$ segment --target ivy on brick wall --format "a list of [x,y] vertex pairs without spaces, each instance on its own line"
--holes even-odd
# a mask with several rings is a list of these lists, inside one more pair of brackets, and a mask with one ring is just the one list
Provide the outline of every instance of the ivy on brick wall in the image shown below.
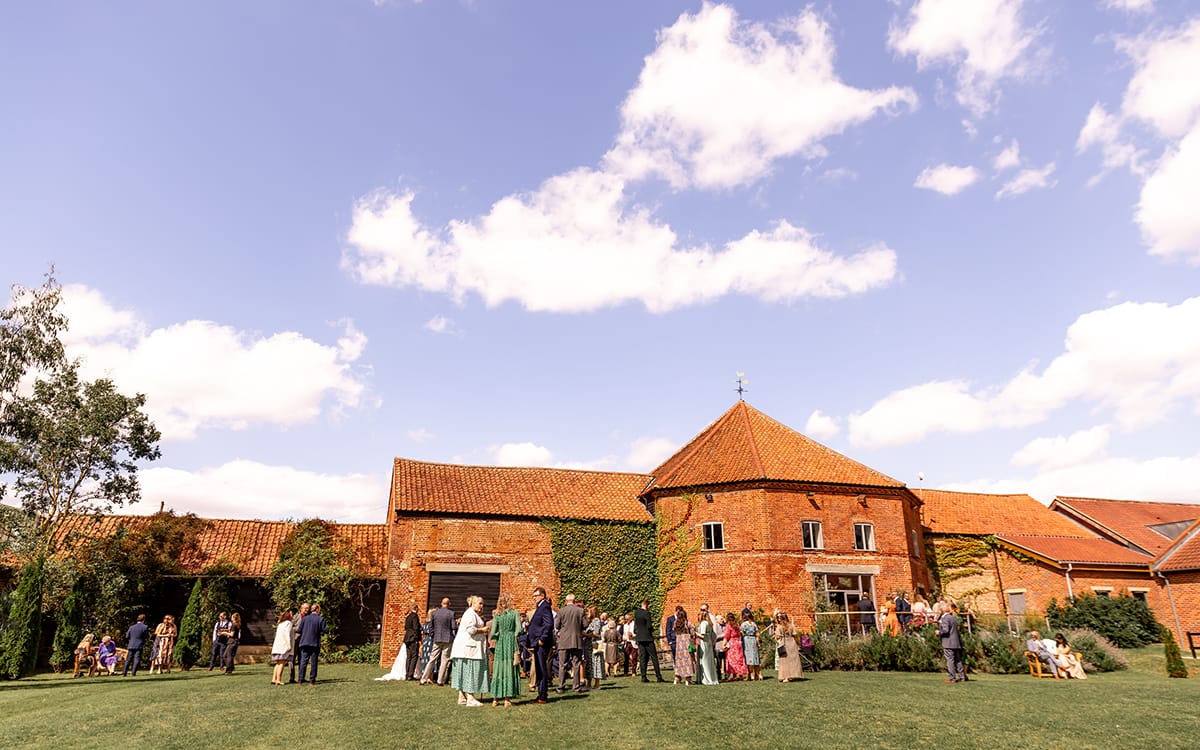
[[594,602],[603,610],[614,614],[629,612],[638,606],[643,598],[649,599],[655,613],[661,610],[655,537],[656,527],[651,523],[547,519],[541,523],[550,532],[553,563],[560,579],[560,597],[570,593],[585,602]]
[[995,538],[990,536],[950,535],[940,539],[933,547],[934,554],[930,559],[933,564],[931,572],[943,591],[952,581],[982,573],[983,569],[979,559],[990,554],[995,544]]
[[701,548],[703,541],[700,535],[694,533],[689,523],[699,503],[699,495],[692,493],[686,493],[679,498],[683,503],[683,512],[677,517],[673,514],[668,514],[666,503],[658,502],[656,509],[657,562],[657,574],[659,583],[658,602],[660,606],[669,592],[681,583],[695,556]]

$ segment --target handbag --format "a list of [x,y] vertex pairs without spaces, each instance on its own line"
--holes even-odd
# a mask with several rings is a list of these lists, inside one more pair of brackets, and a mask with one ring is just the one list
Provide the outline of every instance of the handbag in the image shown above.
[[777,646],[777,656],[782,658],[787,656],[787,652],[785,647],[782,645]]

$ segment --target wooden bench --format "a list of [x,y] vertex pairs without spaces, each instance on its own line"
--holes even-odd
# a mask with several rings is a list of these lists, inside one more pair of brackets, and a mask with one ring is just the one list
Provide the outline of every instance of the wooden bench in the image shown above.
[[1043,662],[1039,659],[1035,653],[1025,650],[1024,655],[1028,664],[1030,675],[1038,678],[1051,677],[1056,680],[1061,678],[1058,674],[1043,668]]
[[1200,639],[1200,632],[1189,632],[1185,634],[1187,635],[1188,643],[1193,660],[1197,658],[1197,651],[1200,646],[1196,641]]
[[[108,671],[99,662],[97,651],[98,647],[93,647],[86,656],[82,653],[82,649],[77,649],[75,654],[74,671],[73,676],[80,677],[83,665],[81,662],[87,661],[87,669],[86,676],[105,675]],[[118,647],[115,651],[116,661],[114,667],[114,673],[122,667],[128,655],[128,649]]]

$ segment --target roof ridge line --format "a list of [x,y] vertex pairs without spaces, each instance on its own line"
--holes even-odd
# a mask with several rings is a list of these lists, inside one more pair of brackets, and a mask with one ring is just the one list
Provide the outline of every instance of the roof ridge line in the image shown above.
[[741,408],[742,415],[748,435],[748,444],[756,467],[760,478],[765,479],[767,474],[757,447],[756,438],[750,418],[749,411],[750,407],[743,401],[739,401]]

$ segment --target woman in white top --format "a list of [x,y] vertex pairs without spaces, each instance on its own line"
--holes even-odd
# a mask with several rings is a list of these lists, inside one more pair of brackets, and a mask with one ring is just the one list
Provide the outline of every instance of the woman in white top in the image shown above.
[[487,646],[488,630],[480,614],[483,608],[483,598],[478,596],[471,596],[467,598],[468,607],[460,621],[459,627],[451,648],[451,685],[459,691],[458,705],[473,706],[483,705],[475,696],[484,694],[490,689],[487,665],[488,650]]
[[272,685],[283,685],[282,677],[283,669],[292,661],[292,613],[290,609],[284,611],[276,628],[275,638],[273,644],[271,657],[274,668]]

